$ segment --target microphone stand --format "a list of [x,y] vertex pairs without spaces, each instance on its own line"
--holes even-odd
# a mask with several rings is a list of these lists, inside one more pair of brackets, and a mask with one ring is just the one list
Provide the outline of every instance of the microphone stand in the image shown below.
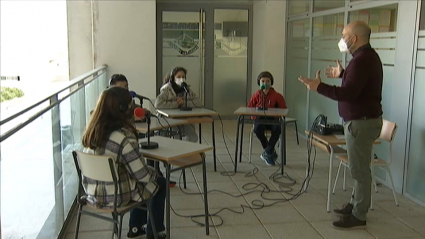
[[147,142],[144,142],[140,143],[142,149],[155,149],[159,147],[158,143],[150,141],[150,132],[151,116],[149,111],[147,111],[146,115],[147,129]]
[[269,109],[265,107],[265,95],[263,90],[261,90],[262,94],[262,106],[260,107],[255,108],[258,110],[267,110]]
[[185,87],[184,86],[185,94],[185,106],[180,108],[181,111],[192,111],[192,108],[187,106],[187,101],[188,101],[187,99],[189,92],[187,88]]

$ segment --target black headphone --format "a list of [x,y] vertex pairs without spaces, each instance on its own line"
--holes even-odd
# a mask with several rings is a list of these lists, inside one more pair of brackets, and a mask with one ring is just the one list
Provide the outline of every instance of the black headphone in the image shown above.
[[260,85],[260,82],[261,78],[269,78],[271,81],[271,85],[275,84],[274,83],[274,79],[271,73],[267,71],[263,71],[265,72],[261,72],[258,76],[257,79],[257,84]]
[[121,91],[118,89],[122,89],[125,90],[124,88],[116,87],[117,86],[113,86],[107,89],[107,90],[111,91],[117,97],[119,101],[119,111],[123,113],[128,111],[129,105],[124,103],[125,101],[125,100],[122,95],[122,92],[118,92]]

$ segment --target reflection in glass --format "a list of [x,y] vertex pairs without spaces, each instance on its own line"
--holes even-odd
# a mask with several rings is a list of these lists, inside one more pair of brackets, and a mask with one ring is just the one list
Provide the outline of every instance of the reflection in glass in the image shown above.
[[[247,86],[247,63],[249,27],[248,22],[248,10],[217,9],[214,12],[214,62],[213,89],[213,108],[222,115],[232,115],[235,109],[239,107],[247,104],[246,99],[246,94],[244,90]],[[236,94],[233,92],[241,92]]]
[[174,67],[179,66],[186,68],[188,73],[186,81],[191,88],[197,95],[201,97],[201,73],[200,56],[199,23],[200,19],[199,12],[180,12],[164,11],[162,14],[162,29],[163,45],[162,54],[163,52],[162,61],[162,78],[169,74]]
[[301,75],[308,75],[308,64],[309,42],[309,37],[310,29],[309,19],[307,19],[298,21],[288,22],[288,26],[289,36],[287,40],[286,68],[285,72],[286,82],[286,91],[284,96],[290,110],[289,113],[289,117],[296,118],[298,121],[298,129],[301,134],[306,128],[306,119],[307,91],[304,85],[299,83],[296,79]]
[[293,15],[302,13],[306,13],[310,12],[310,6],[311,2],[310,0],[306,1],[300,0],[290,0],[288,5],[289,9],[289,15]]
[[345,5],[345,0],[314,0],[313,2],[314,8],[314,12],[316,12],[331,9],[342,7],[346,6]]
[[330,15],[317,17],[313,18],[313,37],[324,36],[332,36],[341,35],[344,25],[344,13],[338,13],[340,14],[336,14]]
[[349,15],[349,22],[359,21],[363,21],[367,23],[371,27],[372,33],[391,32],[395,32],[397,24],[397,4],[390,5],[381,7],[350,12]]

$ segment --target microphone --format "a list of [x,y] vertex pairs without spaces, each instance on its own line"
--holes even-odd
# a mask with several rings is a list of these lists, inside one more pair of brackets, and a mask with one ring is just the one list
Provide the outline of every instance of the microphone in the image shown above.
[[181,86],[185,91],[185,106],[180,108],[180,110],[185,111],[191,111],[192,109],[192,108],[187,106],[187,103],[188,99],[187,99],[189,92],[188,86],[186,82],[182,82],[181,85]]
[[135,117],[142,118],[146,117],[147,118],[151,116],[151,114],[149,110],[146,110],[142,108],[138,107],[136,107],[133,112]]
[[141,118],[146,117],[147,126],[147,142],[144,142],[140,143],[142,149],[155,149],[159,147],[158,143],[150,141],[150,131],[151,117],[152,115],[150,111],[139,107],[136,107],[133,112],[135,116]]
[[186,91],[184,92],[189,93],[188,86],[186,82],[182,82],[181,85],[181,87]]

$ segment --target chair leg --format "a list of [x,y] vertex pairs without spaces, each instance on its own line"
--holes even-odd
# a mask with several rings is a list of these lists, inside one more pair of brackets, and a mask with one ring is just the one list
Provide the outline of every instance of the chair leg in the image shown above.
[[186,180],[186,178],[185,169],[182,169],[182,172],[183,176],[182,174],[183,177],[184,189],[187,189]]
[[151,208],[151,203],[149,203],[151,202],[147,203],[147,209],[148,213],[151,223],[152,231],[155,239],[157,239],[158,236],[157,233],[154,221],[153,214]]
[[342,163],[343,162],[340,162],[336,176],[332,192],[333,195],[335,192],[335,190],[339,176],[340,171]]
[[119,216],[119,220],[118,235],[117,233],[118,239],[121,239],[122,229],[122,227],[123,215],[121,215]]
[[77,219],[75,233],[75,237],[73,238],[78,239],[79,227],[80,225],[81,213],[80,213],[82,209],[82,205],[80,203],[79,208],[77,214]]
[[343,175],[343,191],[346,191],[346,170],[347,168],[344,164]]
[[385,167],[388,172],[390,176],[390,179],[392,187],[393,194],[396,206],[400,206],[399,205],[396,194],[395,189],[394,183],[393,180],[392,174],[389,167],[387,166]]
[[295,128],[297,143],[298,146],[299,144],[298,132],[297,127],[297,123],[295,120],[294,125],[295,123]]
[[112,215],[113,221],[114,219],[113,228],[112,239],[116,238],[113,236],[116,235],[117,235],[117,239],[118,237],[118,226],[119,220],[118,222],[118,217],[115,213],[111,213]]
[[251,131],[249,141],[249,163],[253,162],[251,161],[252,159],[251,160],[252,152],[252,145],[253,131]]
[[374,172],[374,167],[372,163],[371,169],[372,183],[373,184],[375,193],[379,192],[378,191],[377,189],[376,180]]

